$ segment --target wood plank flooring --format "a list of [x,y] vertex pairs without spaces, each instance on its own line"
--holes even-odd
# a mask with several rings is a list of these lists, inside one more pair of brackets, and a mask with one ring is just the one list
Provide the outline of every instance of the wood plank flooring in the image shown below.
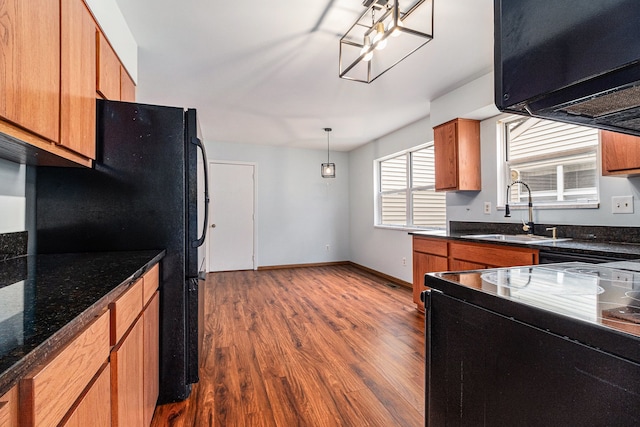
[[261,271],[210,273],[205,283],[205,333],[199,383],[195,385],[190,398],[184,402],[158,406],[152,426],[405,426],[424,426],[424,318],[416,312],[409,289],[389,287],[383,280],[352,266],[330,266]]

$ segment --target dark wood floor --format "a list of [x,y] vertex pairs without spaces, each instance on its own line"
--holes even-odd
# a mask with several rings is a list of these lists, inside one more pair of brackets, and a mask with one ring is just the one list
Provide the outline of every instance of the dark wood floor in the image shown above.
[[276,270],[211,273],[206,279],[205,304],[205,339],[200,371],[201,379],[186,402],[159,406],[156,410],[152,426],[424,426],[424,318],[416,313],[409,289],[389,287],[385,281],[351,266],[332,266]]

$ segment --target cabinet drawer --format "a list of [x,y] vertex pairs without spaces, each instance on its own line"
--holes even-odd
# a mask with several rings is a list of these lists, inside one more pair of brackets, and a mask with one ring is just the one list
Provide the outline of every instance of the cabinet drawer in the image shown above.
[[413,251],[418,252],[432,254],[446,257],[448,254],[448,243],[446,240],[436,239],[423,238],[414,236],[413,241]]
[[489,267],[503,267],[521,265],[528,265],[537,264],[538,260],[537,258],[538,251],[530,249],[513,247],[507,247],[479,244],[473,244],[451,243],[449,250],[449,254],[451,259],[467,261],[478,264],[483,264]]
[[131,285],[129,289],[114,302],[109,305],[111,316],[111,337],[110,344],[114,345],[119,342],[141,312],[143,305],[143,277]]
[[144,286],[143,306],[146,306],[150,300],[155,294],[158,289],[159,285],[159,264],[155,264],[148,272],[146,272],[143,277],[144,279],[143,288]]
[[20,407],[21,425],[30,426],[46,426],[57,425],[69,410],[100,368],[108,359],[110,350],[109,341],[109,313],[107,311],[80,334],[52,360],[34,375],[28,376],[20,382]]

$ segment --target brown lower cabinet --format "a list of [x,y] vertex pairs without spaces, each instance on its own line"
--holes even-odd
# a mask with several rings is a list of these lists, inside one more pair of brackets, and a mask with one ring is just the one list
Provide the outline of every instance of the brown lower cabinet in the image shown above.
[[18,398],[18,386],[15,386],[2,396],[0,396],[0,426],[5,427],[18,427],[18,415],[19,411]]
[[111,388],[113,426],[143,426],[143,388],[144,375],[143,371],[144,359],[143,347],[144,343],[144,327],[142,318],[139,318],[127,334],[111,353],[111,368],[112,390]]
[[[82,396],[96,374],[107,361],[109,356],[109,313],[106,311],[91,324],[48,362],[20,381],[19,389],[20,397],[20,426],[51,426],[58,425],[71,409],[77,400]],[[106,400],[105,405],[110,404]]]
[[448,271],[448,242],[443,239],[439,239],[419,237],[414,235],[413,238],[413,300],[418,310],[424,313],[424,308],[420,300],[420,293],[427,288],[424,285],[424,276],[427,272]]
[[[158,266],[155,266],[138,281],[131,288],[120,300],[112,304],[112,330],[125,331],[123,335],[119,335],[110,355],[111,371],[112,426],[117,427],[150,425],[157,401],[159,388],[159,317]],[[132,306],[138,307],[132,321]]]
[[94,427],[121,426],[150,426],[158,396],[159,374],[159,265],[156,264],[105,310],[61,350],[45,360],[19,381],[18,385],[0,398],[0,427],[25,426],[90,426]]
[[[145,427],[150,425],[153,417],[159,394],[159,295],[159,291],[156,291],[144,311],[144,338],[143,353],[144,361],[143,418]],[[145,284],[147,283],[145,278]]]
[[69,417],[63,425],[66,427],[84,427],[88,426],[97,427],[110,427],[112,422],[111,415],[111,387],[110,366],[107,362],[96,376],[93,383],[91,383],[85,395],[81,399],[77,407],[71,412]]
[[416,305],[418,311],[424,312],[424,307],[420,299],[420,295],[423,290],[427,289],[424,285],[424,275],[431,272],[448,271],[459,271],[522,265],[533,265],[538,264],[539,251],[536,249],[471,242],[464,242],[440,238],[435,238],[413,235],[413,301]]
[[455,241],[449,242],[449,271],[515,266],[520,265],[529,265],[538,264],[538,250],[536,249],[478,243],[471,243]]

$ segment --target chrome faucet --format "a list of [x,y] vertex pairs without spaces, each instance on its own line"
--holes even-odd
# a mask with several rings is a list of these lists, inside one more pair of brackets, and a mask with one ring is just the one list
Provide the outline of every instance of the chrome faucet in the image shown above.
[[525,186],[528,192],[528,207],[529,221],[525,224],[523,223],[523,230],[529,234],[534,234],[533,209],[533,205],[532,200],[531,191],[527,183],[523,181],[519,180],[515,180],[508,185],[506,190],[505,207],[505,217],[510,217],[510,210],[508,201],[509,199],[509,191],[512,185],[516,184],[520,184]]

